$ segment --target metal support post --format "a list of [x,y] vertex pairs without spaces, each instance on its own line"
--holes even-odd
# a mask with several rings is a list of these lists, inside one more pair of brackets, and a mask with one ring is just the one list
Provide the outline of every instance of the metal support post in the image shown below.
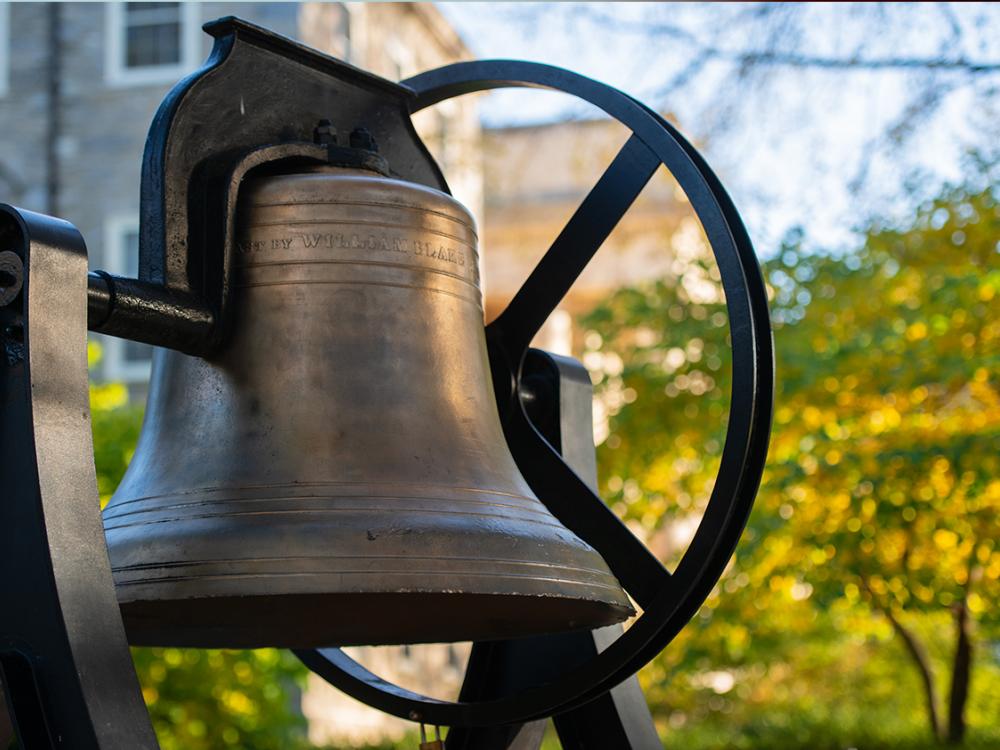
[[101,520],[92,445],[86,353],[87,331],[87,254],[82,238],[68,222],[0,205],[0,236],[6,261],[0,283],[0,410],[0,470],[4,491],[0,503],[0,602],[4,603],[0,631],[0,668],[8,710],[22,750],[154,750],[158,746],[142,699],[117,606]]

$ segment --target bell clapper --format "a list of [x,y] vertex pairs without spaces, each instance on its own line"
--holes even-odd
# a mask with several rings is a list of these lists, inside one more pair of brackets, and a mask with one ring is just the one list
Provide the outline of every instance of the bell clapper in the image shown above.
[[443,741],[440,736],[440,732],[439,727],[435,726],[435,739],[432,741],[428,741],[427,738],[425,725],[421,721],[420,726],[420,737],[421,741],[418,750],[444,750],[444,746]]

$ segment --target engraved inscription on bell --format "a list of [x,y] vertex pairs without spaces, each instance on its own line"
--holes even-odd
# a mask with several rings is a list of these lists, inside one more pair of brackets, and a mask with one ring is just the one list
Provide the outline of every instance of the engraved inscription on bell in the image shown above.
[[375,253],[411,255],[453,264],[463,267],[467,265],[467,257],[475,251],[448,241],[423,240],[399,235],[325,232],[327,233],[294,233],[286,237],[261,238],[254,236],[239,243],[238,248],[245,261],[252,263],[252,256],[267,251],[287,251],[293,249],[362,250]]

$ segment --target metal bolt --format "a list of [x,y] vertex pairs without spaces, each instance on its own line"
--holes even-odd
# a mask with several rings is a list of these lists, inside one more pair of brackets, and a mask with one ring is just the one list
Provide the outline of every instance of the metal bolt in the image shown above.
[[378,147],[374,138],[370,132],[366,128],[358,127],[351,132],[349,138],[350,147],[352,148],[376,152],[378,151]]
[[337,141],[337,131],[329,119],[320,119],[314,131],[314,140],[317,144],[324,145],[335,145]]
[[23,264],[19,256],[11,251],[2,251],[0,255],[0,308],[9,304],[19,295],[23,285]]

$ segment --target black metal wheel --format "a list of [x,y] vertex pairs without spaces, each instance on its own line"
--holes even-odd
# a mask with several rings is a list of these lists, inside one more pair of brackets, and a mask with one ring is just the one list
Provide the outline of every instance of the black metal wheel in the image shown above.
[[[764,466],[771,421],[773,393],[773,356],[765,287],[750,239],[729,196],[698,152],[664,119],[626,94],[588,78],[548,65],[514,61],[480,61],[449,65],[404,81],[418,93],[413,112],[459,95],[503,87],[537,87],[566,92],[595,105],[630,129],[633,133],[506,308],[486,330],[497,401],[505,435],[520,470],[538,497],[563,524],[595,548],[643,612],[621,637],[591,661],[546,684],[497,699],[474,702],[446,702],[423,696],[382,680],[337,648],[295,652],[310,668],[339,689],[373,707],[399,717],[442,726],[485,726],[517,723],[556,714],[584,704],[626,679],[658,654],[698,610],[727,566],[750,512]],[[573,471],[530,423],[519,398],[519,375],[528,344],[661,164],[666,166],[685,192],[704,229],[721,274],[732,340],[732,390],[726,437],[715,486],[698,529],[674,572],[669,572]]]

